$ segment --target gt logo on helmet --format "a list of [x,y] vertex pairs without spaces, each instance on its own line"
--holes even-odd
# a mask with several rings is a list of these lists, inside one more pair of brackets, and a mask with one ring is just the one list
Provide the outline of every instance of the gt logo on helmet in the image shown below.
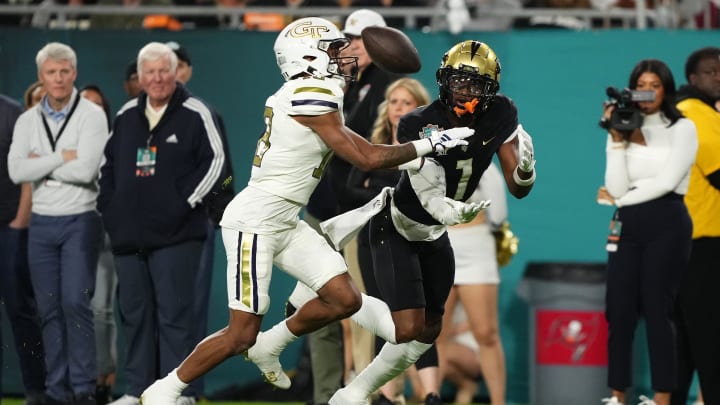
[[328,27],[324,26],[312,25],[314,23],[312,21],[308,21],[303,23],[299,24],[290,31],[289,34],[294,37],[300,38],[304,37],[309,36],[313,38],[322,38],[322,34],[330,31]]

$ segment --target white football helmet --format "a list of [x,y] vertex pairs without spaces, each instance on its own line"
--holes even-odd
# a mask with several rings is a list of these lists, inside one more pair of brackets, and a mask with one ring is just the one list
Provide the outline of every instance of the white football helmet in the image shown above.
[[319,78],[336,76],[352,81],[357,73],[357,57],[339,57],[340,51],[349,46],[349,41],[332,22],[314,16],[294,21],[282,30],[275,41],[274,48],[278,65],[285,80],[289,80],[299,74],[306,73]]

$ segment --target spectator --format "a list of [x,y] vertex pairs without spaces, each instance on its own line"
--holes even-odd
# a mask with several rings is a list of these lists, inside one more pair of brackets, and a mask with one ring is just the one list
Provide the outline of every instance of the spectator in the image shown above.
[[[697,148],[697,136],[694,124],[681,116],[675,107],[675,83],[670,69],[660,60],[648,59],[638,62],[629,76],[628,87],[633,90],[654,91],[656,100],[634,104],[642,113],[642,127],[623,132],[609,125],[606,150],[605,186],[599,190],[598,201],[605,201],[617,207],[611,223],[607,246],[608,256],[606,315],[609,329],[608,348],[608,384],[613,396],[602,401],[609,404],[626,404],[625,391],[631,386],[633,341],[639,317],[643,317],[646,322],[654,398],[640,397],[640,405],[670,405],[670,392],[677,386],[678,371],[674,317],[672,312],[681,277],[687,266],[691,247],[692,223],[683,202]],[[614,104],[606,104],[602,122],[609,122],[615,108]]]
[[192,77],[193,70],[191,58],[189,53],[186,48],[182,47],[179,43],[172,41],[164,43],[173,50],[176,55],[178,60],[178,64],[176,74],[176,80],[185,85],[189,82]]
[[[383,70],[373,63],[367,52],[360,36],[363,29],[372,26],[387,26],[386,22],[381,15],[374,11],[362,8],[350,14],[345,21],[343,33],[350,41],[350,46],[343,51],[343,55],[357,57],[358,73],[357,81],[348,85],[343,98],[343,113],[346,125],[363,137],[368,138],[377,114],[377,108],[384,99],[387,86],[400,76]],[[309,340],[313,377],[313,404],[324,404],[342,384],[345,372],[343,361],[343,329],[340,322],[334,322],[329,325],[309,334]],[[335,155],[331,160],[325,173],[307,205],[304,219],[317,230],[317,223],[356,207],[347,201],[347,195],[344,191],[351,166],[348,162]],[[361,329],[353,326],[347,320],[346,329],[352,328],[357,344],[365,347],[357,349],[366,353],[370,350],[372,335]],[[349,254],[355,251],[354,241],[344,251],[350,274],[360,285],[361,276],[357,264],[357,256]],[[365,366],[359,363],[358,368]]]
[[[223,143],[223,149],[225,156],[225,164],[221,175],[217,183],[203,201],[208,209],[207,237],[203,246],[196,282],[196,291],[193,311],[196,318],[196,333],[194,344],[199,343],[207,334],[209,304],[214,264],[216,232],[225,207],[234,196],[233,170],[229,150],[224,122],[221,117],[210,105],[206,106],[212,110],[213,116],[216,121],[217,127]],[[192,65],[189,52],[175,41],[166,43],[175,53],[178,59],[178,67],[176,73],[176,80],[186,86],[192,76]],[[200,378],[192,383],[198,397],[204,396],[204,378]]]
[[125,78],[123,86],[126,93],[129,99],[133,99],[137,97],[142,90],[138,77],[137,61],[133,60],[127,65],[125,74]]
[[[123,14],[125,15],[111,14],[105,15],[97,14],[91,16],[89,23],[92,29],[115,29],[119,30],[128,29],[139,29],[144,27],[146,17],[142,15]],[[134,7],[143,6],[171,6],[172,0],[97,0],[98,5],[105,6],[111,5],[114,6]]]
[[720,315],[714,310],[716,303],[713,283],[720,281],[720,143],[720,113],[715,109],[716,101],[720,99],[720,47],[707,47],[695,51],[688,56],[685,66],[687,84],[678,91],[678,109],[696,125],[698,137],[698,149],[691,171],[685,202],[693,222],[692,247],[690,261],[679,291],[677,332],[679,344],[679,384],[672,396],[672,405],[686,404],[693,372],[697,368],[705,403],[712,404],[720,403],[720,354],[717,349],[717,343],[720,339]]
[[[117,405],[137,405],[139,394],[157,378],[168,373],[193,349],[196,329],[193,308],[195,297],[195,284],[208,217],[202,202],[218,178],[225,159],[220,136],[210,109],[176,81],[177,56],[167,45],[153,42],[143,47],[138,54],[138,74],[143,90],[138,97],[126,103],[115,118],[111,137],[105,150],[105,163],[101,169],[101,187],[98,206],[111,241],[118,275],[118,302],[127,344],[125,372],[127,387],[124,395],[112,404]],[[178,403],[195,404],[194,392],[190,388]]]
[[[13,128],[17,119],[22,112],[21,106],[10,98],[0,95],[0,193],[3,197],[0,201],[0,299],[4,304],[13,333],[16,352],[19,359],[26,399],[25,405],[40,405],[44,404],[45,378],[45,369],[40,322],[29,273],[27,252],[28,242],[28,228],[31,212],[31,185],[27,183],[19,185],[13,184],[8,173],[8,154],[13,134]],[[2,342],[0,337],[0,400],[2,396],[3,353],[6,347]]]
[[[112,401],[112,388],[115,384],[117,357],[116,336],[117,338],[114,308],[117,279],[110,244],[109,235],[103,230],[102,240],[100,245],[96,277],[95,292],[91,302],[94,318],[98,373],[96,391],[96,399],[97,405],[103,405]],[[111,125],[110,103],[97,85],[90,84],[83,86],[80,90],[80,95],[96,104],[104,110],[108,124],[107,131],[109,132]]]
[[37,81],[30,85],[26,90],[24,94],[24,101],[26,110],[32,107],[38,103],[46,93],[41,81]]
[[106,119],[101,108],[79,96],[74,84],[77,74],[76,54],[69,46],[55,42],[46,45],[37,54],[36,60],[39,78],[48,93],[39,104],[22,114],[16,123],[8,159],[9,175],[15,183],[32,182],[33,196],[28,249],[31,278],[41,320],[47,373],[46,382],[46,400],[48,404],[73,403],[77,405],[95,405],[95,390],[97,374],[93,317],[90,303],[95,289],[95,275],[101,231],[100,219],[96,211],[98,169],[108,135]]
[[85,98],[102,108],[105,114],[108,126],[108,130],[111,126],[112,120],[111,115],[111,111],[109,101],[97,85],[93,84],[89,84],[84,86],[80,90],[80,95]]
[[471,322],[468,318],[467,310],[460,301],[457,305],[447,306],[447,317],[448,325],[444,322],[442,334],[446,340],[439,349],[443,363],[443,373],[446,380],[455,386],[456,390],[453,403],[458,405],[471,404],[478,388],[477,380],[482,379],[483,371],[479,358],[481,349],[472,331]]

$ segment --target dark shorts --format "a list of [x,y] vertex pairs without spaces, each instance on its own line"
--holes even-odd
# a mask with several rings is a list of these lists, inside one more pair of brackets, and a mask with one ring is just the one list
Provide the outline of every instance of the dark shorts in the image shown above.
[[444,305],[453,284],[455,267],[453,251],[447,233],[443,234],[439,239],[432,241],[410,242],[398,233],[391,220],[389,207],[387,207],[373,218],[370,223],[370,240],[375,278],[382,300],[387,303],[391,311],[418,308],[424,308],[429,312],[440,314],[444,313]]

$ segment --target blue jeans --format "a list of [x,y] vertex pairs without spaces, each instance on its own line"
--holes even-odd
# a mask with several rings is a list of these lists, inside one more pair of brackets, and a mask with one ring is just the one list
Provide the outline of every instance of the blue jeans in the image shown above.
[[71,402],[74,394],[94,393],[97,379],[95,339],[93,317],[90,302],[94,293],[99,244],[102,236],[100,219],[95,210],[76,215],[54,216],[32,215],[29,234],[29,260],[31,277],[41,319],[47,372],[46,385],[46,394],[60,402]]
[[[28,229],[21,230],[10,228],[4,224],[0,228],[0,298],[4,303],[12,329],[26,394],[44,394],[46,376],[40,322],[29,273],[27,252],[28,238]],[[2,379],[2,373],[3,367],[2,354],[5,348],[0,338],[0,383]]]

